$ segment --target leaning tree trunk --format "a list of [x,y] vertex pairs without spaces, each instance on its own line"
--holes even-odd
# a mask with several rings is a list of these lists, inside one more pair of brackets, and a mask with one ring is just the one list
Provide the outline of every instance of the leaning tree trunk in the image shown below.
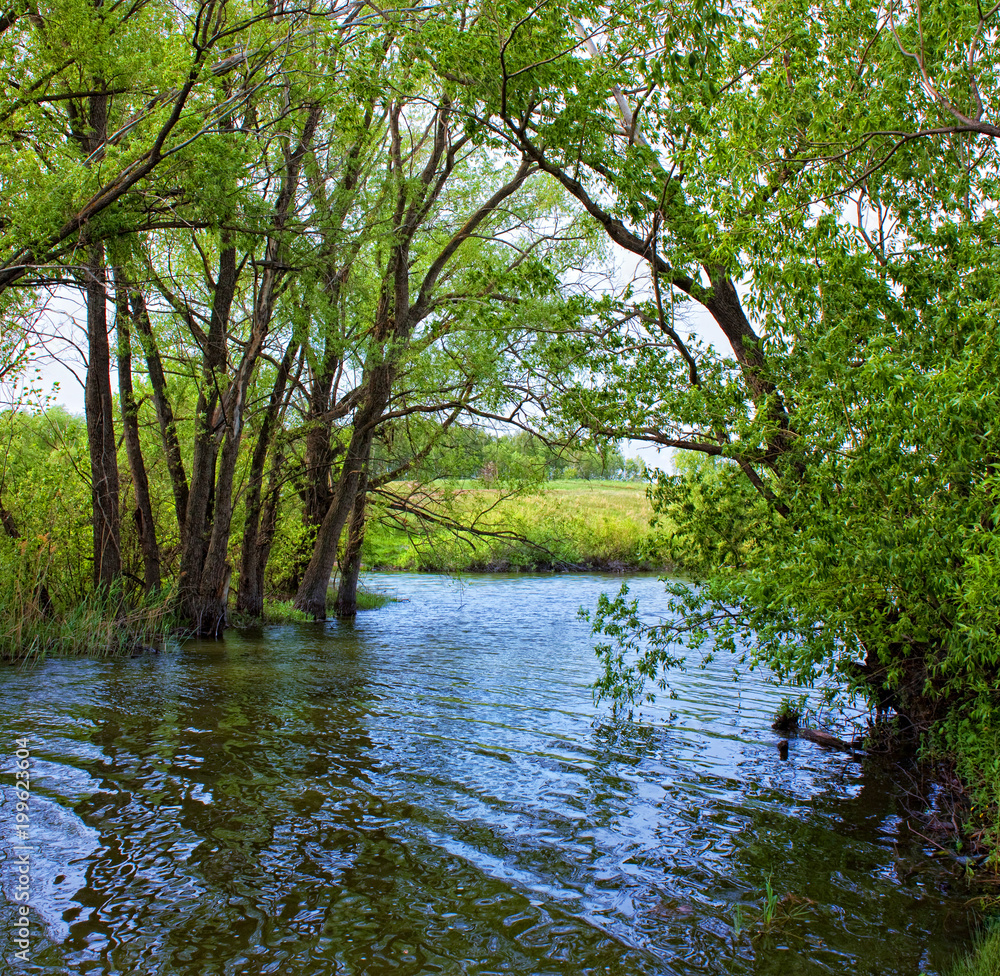
[[[204,410],[197,440],[188,509],[188,533],[182,565],[182,610],[198,635],[219,637],[227,623],[229,588],[232,570],[227,558],[234,504],[233,492],[249,386],[268,335],[281,280],[288,269],[281,258],[283,234],[295,197],[302,160],[321,116],[320,106],[311,106],[298,146],[285,159],[285,171],[275,207],[272,229],[267,238],[252,314],[250,333],[243,345],[242,361],[232,377],[226,375],[226,334],[238,273],[232,247],[225,250],[225,266],[220,268],[208,339],[210,345],[216,337],[220,346],[206,358],[205,381],[217,389],[217,410]],[[198,467],[199,449],[217,444],[216,436],[222,436],[215,481],[196,482],[196,475],[207,475],[207,463]],[[214,510],[209,518],[205,494],[214,488]],[[197,562],[199,543],[204,544],[204,558]],[[192,518],[194,505],[198,505],[197,518]]]
[[317,533],[312,556],[301,581],[295,600],[295,606],[319,619],[326,619],[327,594],[343,529],[353,509],[362,475],[367,465],[376,426],[388,402],[396,371],[394,364],[382,363],[372,369],[365,386],[365,399],[355,416],[353,433],[344,460],[333,500]]
[[353,618],[357,612],[357,592],[361,563],[362,548],[365,534],[368,479],[368,467],[367,462],[361,473],[351,517],[344,557],[341,565],[339,585],[334,607],[335,614],[342,618]]
[[344,461],[334,498],[317,534],[313,549],[313,554],[304,574],[295,599],[295,607],[310,614],[316,619],[326,619],[327,595],[341,535],[345,524],[353,508],[361,473],[371,441],[371,434],[359,436],[356,431]]
[[210,515],[215,494],[215,481],[218,446],[215,430],[219,405],[219,389],[226,384],[226,339],[230,310],[235,293],[238,275],[235,248],[229,245],[221,252],[207,340],[205,345],[202,384],[196,409],[195,438],[179,576],[179,597],[182,614],[198,633],[203,633],[200,603],[203,571],[210,539]]
[[115,269],[116,326],[118,342],[117,360],[119,379],[120,404],[126,453],[136,498],[135,517],[144,566],[144,585],[147,593],[159,588],[161,580],[160,571],[160,556],[153,519],[147,474],[142,456],[138,424],[138,407],[135,400],[131,374],[132,366],[129,306],[127,288],[120,271]]
[[152,330],[144,297],[138,287],[129,284],[132,323],[136,326],[143,349],[156,414],[175,503],[175,509],[180,539],[184,541],[189,488],[183,463],[176,425],[166,388],[166,381],[161,359]]
[[[262,524],[265,505],[263,486],[266,458],[274,440],[274,432],[286,403],[285,388],[300,346],[294,342],[286,350],[279,367],[270,399],[253,452],[246,494],[245,509],[246,513],[242,545],[237,600],[237,611],[257,618],[263,614],[263,578],[270,547],[270,538],[263,538]],[[281,466],[281,459],[276,456],[272,463],[272,473]]]

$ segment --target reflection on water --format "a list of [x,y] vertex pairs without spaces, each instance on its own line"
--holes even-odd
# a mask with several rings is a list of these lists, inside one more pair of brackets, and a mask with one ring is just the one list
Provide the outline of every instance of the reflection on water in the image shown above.
[[[616,723],[592,704],[588,685],[596,673],[591,637],[575,611],[619,582],[602,576],[445,578],[394,574],[380,581],[405,600],[347,623],[270,627],[148,659],[117,663],[51,662],[29,670],[0,672],[5,890],[9,899],[14,738],[31,738],[36,792],[32,804],[32,972],[103,974],[524,974],[876,974],[894,976],[943,973],[968,936],[967,894],[951,875],[917,867],[926,858],[902,814],[892,771],[795,741],[787,763],[778,759],[769,722],[781,693],[750,676],[736,685],[727,661],[683,676],[669,711],[648,710],[645,724]],[[644,577],[631,584],[647,611],[665,603],[660,584]],[[8,903],[0,927],[1,972],[11,958],[14,914]],[[767,876],[779,901],[776,925],[760,926]]]

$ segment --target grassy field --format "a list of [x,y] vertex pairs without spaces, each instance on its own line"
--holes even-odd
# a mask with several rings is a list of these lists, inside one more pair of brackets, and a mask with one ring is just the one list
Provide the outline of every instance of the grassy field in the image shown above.
[[431,525],[413,515],[384,506],[372,510],[363,557],[367,568],[450,571],[514,571],[534,569],[666,569],[662,533],[649,527],[652,511],[642,483],[570,480],[548,482],[542,491],[511,495],[470,482],[436,487],[430,492],[399,483],[392,488],[412,505],[432,511],[439,522]]

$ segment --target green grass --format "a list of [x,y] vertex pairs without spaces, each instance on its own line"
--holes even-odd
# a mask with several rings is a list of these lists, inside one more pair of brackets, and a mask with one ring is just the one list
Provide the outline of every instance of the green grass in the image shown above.
[[293,600],[282,600],[265,598],[263,605],[263,614],[260,622],[275,624],[301,622],[309,622],[313,619],[311,615],[294,607]]
[[394,602],[398,602],[396,598],[383,591],[377,590],[373,590],[359,587],[356,597],[357,601],[357,611],[363,611],[380,609],[390,603]]
[[170,593],[159,592],[141,600],[124,600],[120,593],[105,594],[93,593],[65,611],[52,607],[43,612],[36,599],[7,603],[0,612],[0,661],[36,661],[49,656],[121,657],[130,655],[147,647],[161,647],[171,631],[174,623]]
[[[505,497],[500,491],[465,481],[411,495],[413,501],[457,522],[477,528],[481,534],[464,534],[441,527],[428,528],[415,517],[375,510],[367,532],[364,560],[369,568],[452,571],[515,571],[535,569],[666,569],[662,536],[650,527],[651,507],[641,483],[571,480],[547,483],[543,491]],[[396,485],[397,492],[404,493],[408,486]]]
[[992,930],[983,936],[974,950],[951,971],[950,976],[1000,976],[1000,927],[994,926]]
[[[295,608],[293,599],[281,599],[265,598],[262,618],[258,620],[247,619],[236,615],[232,616],[231,625],[237,628],[263,623],[268,624],[309,623],[313,621],[313,615]],[[391,595],[382,591],[359,586],[357,594],[357,610],[362,611],[378,609],[396,600]],[[330,605],[332,608],[333,598],[331,593]]]

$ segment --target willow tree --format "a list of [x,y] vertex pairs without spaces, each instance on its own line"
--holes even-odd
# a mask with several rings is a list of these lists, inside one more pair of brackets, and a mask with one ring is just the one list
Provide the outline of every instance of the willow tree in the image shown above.
[[192,192],[189,174],[199,138],[225,128],[280,63],[286,47],[307,21],[305,9],[286,16],[269,7],[232,9],[217,3],[112,5],[82,0],[52,7],[16,3],[0,20],[0,58],[7,78],[0,115],[0,292],[15,286],[30,288],[75,280],[85,296],[87,345],[86,403],[93,506],[95,583],[107,588],[121,572],[118,468],[111,391],[106,240],[177,221],[179,206]]
[[[326,284],[324,296],[337,295],[345,303],[354,386],[342,402],[352,412],[334,466],[330,462],[328,435],[318,426],[321,449],[307,451],[307,460],[325,458],[309,467],[323,478],[306,500],[325,499],[309,563],[302,574],[295,605],[317,616],[325,616],[327,593],[343,530],[355,513],[348,558],[358,550],[373,443],[381,427],[417,411],[438,415],[444,425],[490,388],[493,395],[506,367],[501,363],[517,332],[530,328],[532,314],[559,292],[558,272],[569,262],[582,234],[564,227],[565,202],[553,183],[534,180],[539,168],[527,158],[506,163],[467,132],[466,109],[446,69],[431,65],[426,42],[439,33],[459,44],[473,21],[458,7],[439,12],[383,49],[394,70],[386,74],[387,98],[369,102],[358,130],[371,145],[373,124],[385,135],[380,152],[361,167],[362,154],[349,154],[330,187],[326,242],[338,273],[338,285]],[[346,191],[357,204],[351,219],[370,228],[362,246],[355,240],[335,246],[345,227],[341,209]],[[339,603],[350,607],[353,570]],[[469,337],[476,329],[495,337],[485,342]],[[573,309],[572,299],[560,307]]]
[[521,164],[494,189],[472,202],[458,225],[449,227],[423,261],[415,263],[414,242],[435,210],[435,205],[459,165],[466,161],[467,136],[455,132],[451,105],[445,96],[415,130],[413,119],[404,117],[404,100],[397,98],[389,114],[390,145],[386,161],[390,231],[385,237],[376,304],[370,325],[365,330],[360,398],[334,492],[317,534],[313,554],[296,595],[296,606],[322,618],[326,612],[326,596],[341,534],[354,506],[367,467],[376,428],[388,405],[401,361],[417,327],[437,311],[444,297],[438,291],[443,275],[462,247],[533,172],[529,164]]
[[[246,99],[243,114],[232,117],[222,140],[239,132],[244,137],[239,151],[223,144],[213,160],[216,183],[204,208],[194,212],[206,226],[201,230],[152,238],[146,247],[143,273],[158,294],[158,302],[189,331],[188,343],[201,354],[188,360],[198,388],[189,466],[170,465],[175,498],[185,500],[182,513],[178,507],[180,535],[179,600],[183,616],[197,634],[218,635],[226,624],[231,572],[230,544],[238,464],[252,406],[249,397],[263,354],[269,349],[273,323],[288,286],[302,232],[302,173],[308,151],[324,136],[319,129],[330,104],[315,86],[303,89],[288,62],[281,85]],[[150,370],[158,402],[167,410],[170,401],[161,371]],[[154,363],[158,354],[154,329],[145,329],[145,346]],[[169,425],[161,418],[165,448],[173,449]],[[139,288],[133,285],[137,308],[146,304]],[[269,442],[273,421],[257,433]],[[285,333],[280,343],[294,341]],[[241,84],[256,84],[249,76]]]
[[[478,98],[471,126],[484,143],[511,148],[562,183],[612,241],[642,260],[646,281],[586,337],[578,364],[601,382],[552,381],[553,408],[561,418],[603,436],[630,436],[724,460],[738,468],[763,501],[752,558],[737,574],[718,570],[706,590],[678,592],[683,623],[662,633],[643,669],[649,674],[676,657],[672,642],[719,640],[737,633],[784,677],[808,682],[830,672],[860,685],[919,729],[968,714],[997,676],[995,599],[991,599],[995,545],[993,382],[997,367],[990,328],[998,295],[995,258],[997,9],[970,4],[769,4],[744,9],[694,0],[677,4],[505,8],[464,52],[442,44],[438,54],[458,83]],[[714,319],[729,345],[722,353],[690,336],[686,318],[698,304]],[[605,607],[604,623],[628,620],[628,603]],[[628,669],[622,658],[610,656],[608,687]]]

